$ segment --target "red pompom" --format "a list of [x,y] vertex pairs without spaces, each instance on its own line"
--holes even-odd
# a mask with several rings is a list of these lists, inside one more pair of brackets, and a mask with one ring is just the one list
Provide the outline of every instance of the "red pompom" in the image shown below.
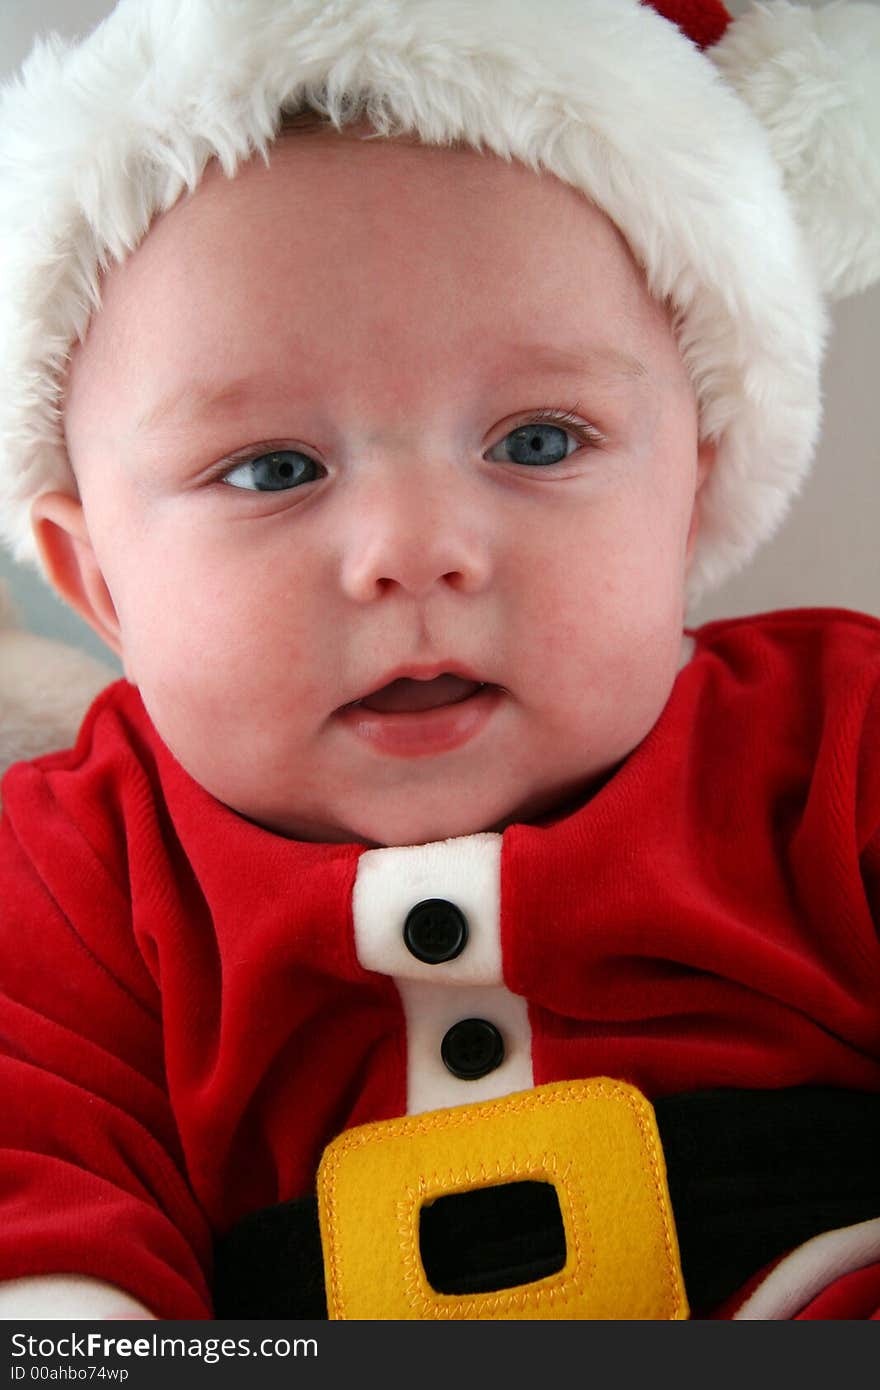
[[732,18],[720,0],[647,0],[657,12],[675,24],[701,49],[710,47],[720,40]]

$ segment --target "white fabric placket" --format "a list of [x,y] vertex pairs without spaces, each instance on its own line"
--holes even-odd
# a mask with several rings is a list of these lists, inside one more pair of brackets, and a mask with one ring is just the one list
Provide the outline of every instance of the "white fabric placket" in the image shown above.
[[[367,851],[360,857],[353,893],[353,912],[356,952],[362,967],[391,977],[399,992],[407,1024],[407,1114],[495,1098],[534,1086],[527,1002],[503,984],[500,932],[500,872],[502,835],[483,833],[414,847],[391,847]],[[452,960],[430,965],[412,954],[404,941],[404,927],[411,908],[428,899],[442,899],[456,906],[467,920],[468,936],[463,951]],[[441,1044],[450,1026],[466,1018],[484,1018],[500,1031],[504,1046],[504,1060],[486,1076],[463,1081],[448,1071],[441,1057]]]

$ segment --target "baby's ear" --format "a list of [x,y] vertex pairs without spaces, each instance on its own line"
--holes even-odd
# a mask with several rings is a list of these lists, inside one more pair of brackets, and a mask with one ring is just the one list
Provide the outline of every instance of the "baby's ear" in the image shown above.
[[93,549],[86,525],[81,502],[70,495],[58,492],[49,492],[36,497],[31,510],[31,522],[39,552],[48,578],[60,597],[92,627],[112,651],[122,656],[120,626],[113,602]]

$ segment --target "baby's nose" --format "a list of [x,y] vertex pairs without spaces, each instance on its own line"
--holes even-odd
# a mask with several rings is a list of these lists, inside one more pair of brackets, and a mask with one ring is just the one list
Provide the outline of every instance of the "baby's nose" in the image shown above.
[[425,599],[440,585],[466,594],[479,592],[487,584],[491,570],[489,522],[473,498],[455,494],[455,487],[438,476],[430,481],[415,475],[383,483],[362,493],[356,515],[348,531],[342,565],[342,589],[357,602],[370,602],[390,591],[401,591],[416,599]]

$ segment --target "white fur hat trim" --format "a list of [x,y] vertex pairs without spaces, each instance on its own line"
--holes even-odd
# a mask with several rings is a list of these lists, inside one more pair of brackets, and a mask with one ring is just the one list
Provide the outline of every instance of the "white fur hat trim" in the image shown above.
[[861,290],[880,278],[880,6],[876,3],[832,4],[815,9],[778,0],[772,5],[757,5],[735,22],[711,52],[713,62],[761,122],[780,168],[823,293],[834,299]]
[[364,113],[383,134],[409,130],[432,145],[457,139],[550,172],[582,190],[613,219],[645,269],[651,291],[678,307],[680,345],[698,395],[702,436],[719,440],[718,462],[701,494],[701,527],[689,586],[692,600],[739,567],[778,525],[810,464],[819,422],[818,371],[827,327],[820,288],[766,134],[752,111],[710,60],[669,22],[636,0],[212,0],[122,0],[113,13],[78,46],[53,36],[38,45],[0,101],[0,526],[19,558],[37,558],[28,517],[34,495],[51,488],[75,490],[61,429],[60,403],[68,354],[100,301],[100,269],[130,253],[156,215],[194,187],[214,156],[228,175],[256,150],[267,156],[282,108],[308,97],[340,122]]

